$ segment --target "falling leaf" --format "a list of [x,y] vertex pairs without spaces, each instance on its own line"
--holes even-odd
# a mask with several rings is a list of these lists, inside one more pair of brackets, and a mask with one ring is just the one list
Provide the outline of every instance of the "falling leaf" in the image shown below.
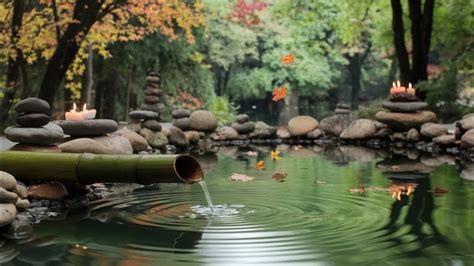
[[258,152],[252,151],[247,151],[249,152],[245,152],[242,154],[249,156],[257,156],[258,154]]
[[274,160],[278,160],[282,158],[278,155],[280,155],[280,151],[277,149],[273,150],[275,151],[271,151],[271,159]]
[[272,95],[272,100],[276,102],[282,99],[286,96],[286,93],[288,89],[286,86],[282,86],[282,87],[277,88],[273,90]]
[[284,65],[293,64],[295,59],[294,55],[290,53],[291,54],[288,54],[282,57],[282,62]]
[[433,191],[435,194],[441,194],[448,193],[448,190],[446,188],[440,187],[435,187]]
[[262,160],[258,161],[256,164],[256,168],[259,170],[264,170],[265,168],[265,162]]
[[228,178],[232,181],[241,181],[243,182],[252,181],[256,178],[242,174],[234,173]]
[[275,180],[279,182],[284,182],[287,175],[288,174],[276,173],[271,177]]
[[349,191],[351,193],[359,193],[361,194],[365,193],[365,187],[362,185],[361,184],[359,188],[350,188]]

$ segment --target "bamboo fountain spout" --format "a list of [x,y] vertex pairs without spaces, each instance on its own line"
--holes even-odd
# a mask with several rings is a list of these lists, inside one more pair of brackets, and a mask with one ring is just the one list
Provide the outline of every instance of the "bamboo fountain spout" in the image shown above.
[[0,153],[0,170],[10,173],[20,180],[37,180],[67,182],[75,182],[83,184],[90,184],[98,182],[113,182],[146,184],[159,183],[192,183],[203,180],[204,174],[202,168],[195,158],[189,155],[108,155],[84,153],[80,154],[70,153],[45,153],[29,152],[5,151]]

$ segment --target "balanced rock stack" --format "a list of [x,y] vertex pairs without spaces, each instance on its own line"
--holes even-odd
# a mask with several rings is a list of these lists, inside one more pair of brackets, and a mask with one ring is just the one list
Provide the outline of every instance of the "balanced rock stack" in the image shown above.
[[347,115],[350,114],[350,109],[348,105],[346,104],[338,103],[335,108],[334,112],[337,116],[339,114],[343,114]]
[[344,130],[349,127],[353,119],[349,116],[350,112],[349,106],[345,104],[337,104],[336,108],[334,111],[334,115],[326,117],[320,121],[319,127],[326,135],[334,137],[339,137]]
[[[185,136],[189,143],[197,144],[201,138],[201,134],[197,131],[195,130],[191,130],[191,111],[186,109],[177,109],[172,112],[173,121],[172,122],[173,126],[181,130]],[[179,132],[178,135],[182,135]],[[172,130],[175,131],[177,130]],[[171,138],[170,141],[171,143]]]
[[424,111],[423,109],[427,107],[427,103],[420,101],[413,95],[405,93],[401,94],[392,95],[390,101],[384,101],[381,106],[389,111],[379,111],[376,115],[377,120],[387,125],[394,131],[400,132],[409,130],[414,128],[419,130],[422,125],[429,122],[436,122],[437,120],[436,114],[430,111]]
[[36,98],[27,98],[17,103],[14,108],[17,113],[16,121],[17,125],[7,128],[4,132],[6,138],[14,142],[43,146],[44,145],[51,145],[62,141],[64,136],[62,129],[53,123],[49,122],[50,105],[46,101]]
[[27,200],[28,194],[27,190],[24,186],[17,184],[16,180],[13,176],[6,172],[0,171],[0,227],[6,226],[10,224],[14,221],[17,216],[18,211],[24,210],[30,207],[30,202]]
[[129,116],[132,120],[132,124],[128,125],[127,128],[140,134],[147,142],[151,147],[156,148],[162,148],[168,144],[168,140],[166,136],[162,132],[162,125],[158,121],[159,113],[153,111],[143,110],[130,111]]
[[240,114],[235,117],[235,121],[231,126],[239,135],[243,135],[248,134],[254,131],[255,129],[256,124],[253,122],[249,121],[249,118],[247,114]]
[[59,145],[62,152],[79,153],[83,153],[85,152],[99,154],[132,154],[132,148],[130,142],[125,138],[121,136],[107,135],[118,130],[118,125],[116,121],[108,119],[92,119],[90,120],[65,120],[55,121],[62,129],[66,135],[70,135],[72,139]]
[[160,97],[164,95],[162,91],[159,86],[159,74],[151,70],[146,78],[146,84],[144,92],[145,96],[144,97],[144,103],[140,107],[141,110],[144,110],[156,112],[159,114],[162,114],[164,110],[164,105],[160,101]]

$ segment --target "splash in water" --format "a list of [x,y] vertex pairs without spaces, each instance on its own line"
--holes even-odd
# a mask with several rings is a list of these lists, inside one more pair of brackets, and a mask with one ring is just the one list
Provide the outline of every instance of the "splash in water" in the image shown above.
[[214,210],[214,208],[209,192],[207,188],[207,186],[204,180],[200,180],[202,181],[197,182],[201,187],[206,199],[211,212],[212,214]]

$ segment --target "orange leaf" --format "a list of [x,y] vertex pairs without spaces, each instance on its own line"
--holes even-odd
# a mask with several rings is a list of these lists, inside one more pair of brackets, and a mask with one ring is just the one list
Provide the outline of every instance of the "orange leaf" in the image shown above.
[[282,87],[274,89],[272,93],[273,97],[272,98],[273,101],[278,101],[284,98],[286,95],[287,90],[288,90],[286,86],[282,86]]
[[271,177],[275,180],[279,182],[284,182],[287,175],[288,174],[276,173]]
[[265,164],[263,160],[261,160],[256,163],[256,168],[261,171],[262,170],[266,169],[265,168]]
[[295,59],[293,54],[289,53],[291,54],[286,55],[282,57],[282,63],[285,65],[292,64],[294,63],[294,59]]

